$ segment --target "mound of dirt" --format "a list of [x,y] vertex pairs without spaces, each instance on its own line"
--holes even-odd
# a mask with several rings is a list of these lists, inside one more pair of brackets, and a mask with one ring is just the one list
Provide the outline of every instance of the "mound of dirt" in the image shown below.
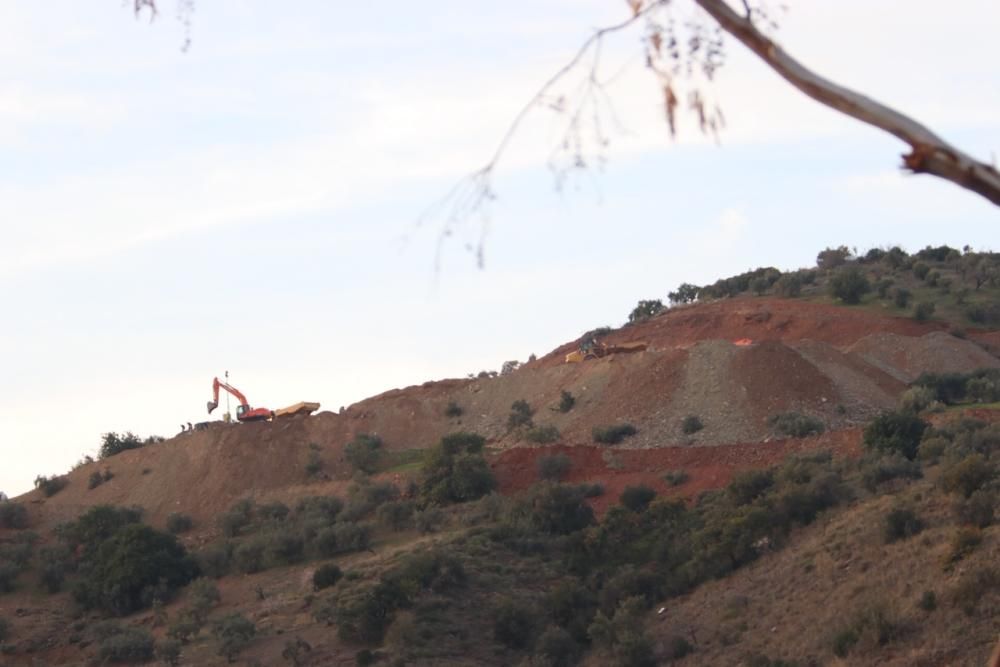
[[[189,513],[198,521],[212,519],[242,496],[279,497],[286,502],[304,494],[342,492],[353,474],[343,455],[343,447],[358,433],[378,434],[389,452],[429,448],[448,433],[463,430],[484,435],[494,451],[525,446],[527,430],[507,428],[512,402],[526,399],[534,410],[534,424],[558,428],[560,445],[590,448],[593,428],[624,422],[634,424],[639,432],[616,448],[612,456],[646,456],[627,452],[675,446],[671,452],[710,446],[721,456],[720,444],[743,448],[774,439],[766,420],[775,413],[793,410],[819,416],[831,431],[863,423],[875,412],[893,406],[907,383],[924,371],[966,371],[985,366],[1000,367],[1000,361],[977,344],[937,331],[940,325],[880,316],[873,312],[775,299],[735,299],[674,309],[652,320],[612,333],[609,342],[650,341],[649,350],[574,364],[564,364],[563,354],[577,345],[573,342],[510,373],[495,378],[443,380],[386,392],[340,411],[267,423],[221,424],[82,467],[69,474],[70,486],[48,500],[36,491],[28,495],[33,519],[45,526],[74,517],[84,508],[100,503],[143,506],[155,524],[174,511]],[[698,415],[705,428],[693,434],[683,434],[680,423],[688,415]],[[91,491],[86,481],[93,472],[107,469],[114,477]],[[574,395],[576,405],[565,413],[555,410],[563,390]],[[322,477],[308,477],[305,463],[318,455],[323,463]],[[462,408],[460,417],[445,416],[450,402]],[[977,339],[990,340],[991,332],[976,332]],[[754,342],[735,346],[731,341],[746,338]]]
[[987,352],[975,343],[941,332],[934,332],[918,337],[909,337],[887,332],[881,332],[863,337],[847,349],[901,381],[908,383],[916,379],[921,373],[968,372],[981,368],[1000,368],[1000,360]]
[[[784,299],[748,297],[722,300],[672,308],[649,320],[615,330],[602,339],[611,344],[642,341],[648,342],[653,349],[687,347],[704,340],[720,339],[733,341],[746,338],[756,341],[779,340],[787,342],[808,339],[824,342],[839,347],[847,346],[870,334],[888,332],[906,336],[918,336],[943,329],[946,325],[939,322],[919,323],[910,318],[884,316],[872,311]],[[561,346],[532,364],[539,366],[557,366],[563,363],[564,355],[578,348],[578,340]]]

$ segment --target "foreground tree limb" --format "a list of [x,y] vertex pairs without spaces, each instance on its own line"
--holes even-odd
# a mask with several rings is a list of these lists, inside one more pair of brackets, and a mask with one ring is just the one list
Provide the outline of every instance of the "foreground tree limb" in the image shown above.
[[777,73],[800,91],[822,104],[893,135],[908,144],[912,150],[902,156],[904,168],[915,173],[930,174],[952,182],[984,197],[994,204],[1000,206],[1000,173],[993,166],[979,161],[959,150],[913,119],[866,96],[836,84],[814,73],[789,55],[759,30],[749,18],[737,13],[723,0],[693,0],[728,33],[740,41]]

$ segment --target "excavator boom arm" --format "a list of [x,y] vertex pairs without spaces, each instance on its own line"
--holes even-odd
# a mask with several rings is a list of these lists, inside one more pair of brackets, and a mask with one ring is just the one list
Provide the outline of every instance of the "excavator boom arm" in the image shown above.
[[236,398],[245,409],[249,409],[249,404],[245,396],[239,390],[225,382],[221,382],[217,377],[213,379],[213,400],[207,403],[208,413],[210,413],[218,406],[219,392],[220,388],[225,390]]

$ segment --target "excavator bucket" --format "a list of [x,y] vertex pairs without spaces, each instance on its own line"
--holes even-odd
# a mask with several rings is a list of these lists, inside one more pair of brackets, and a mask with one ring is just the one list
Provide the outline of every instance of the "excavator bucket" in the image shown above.
[[218,402],[216,401],[208,401],[207,404],[207,409],[209,414],[213,412],[213,410],[217,408],[218,406]]

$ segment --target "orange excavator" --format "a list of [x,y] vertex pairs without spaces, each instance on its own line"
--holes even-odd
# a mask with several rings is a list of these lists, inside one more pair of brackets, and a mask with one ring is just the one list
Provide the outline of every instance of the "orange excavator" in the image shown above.
[[266,408],[261,407],[257,408],[251,408],[245,396],[237,389],[226,382],[221,382],[217,377],[213,379],[213,399],[207,403],[208,413],[212,413],[218,406],[220,387],[232,395],[239,401],[236,414],[237,420],[245,422],[268,420],[274,418],[274,412]]

